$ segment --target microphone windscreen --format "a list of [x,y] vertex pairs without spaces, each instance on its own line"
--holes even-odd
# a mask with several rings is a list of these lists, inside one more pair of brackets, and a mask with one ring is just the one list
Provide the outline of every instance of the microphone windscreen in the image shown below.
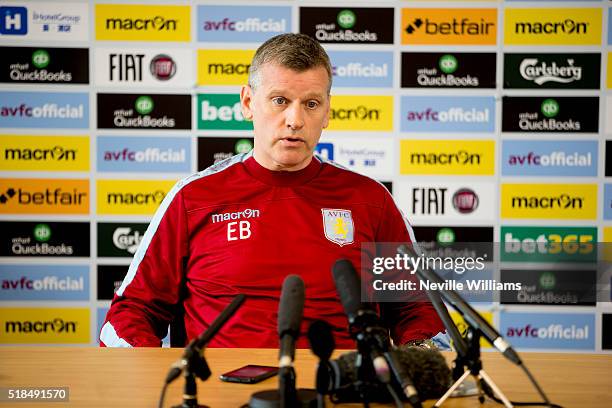
[[[412,380],[421,400],[440,398],[448,389],[452,382],[451,372],[445,359],[439,351],[424,349],[416,347],[401,347],[393,351],[397,354],[399,361]],[[359,394],[355,388],[347,385],[354,384],[359,380],[355,363],[357,352],[350,352],[342,355],[331,363],[336,367],[334,371],[341,374],[335,377],[333,386],[336,390],[336,396],[339,401],[360,401]],[[375,401],[382,402],[387,402],[391,401],[388,391],[382,385],[370,391],[370,398]],[[403,395],[402,391],[398,389],[398,395]]]
[[342,259],[335,262],[333,266],[332,271],[337,291],[346,314],[350,317],[355,315],[362,306],[360,296],[361,291],[360,290],[359,278],[355,269],[351,262],[345,259]]
[[282,287],[278,313],[278,333],[281,338],[288,333],[295,338],[299,335],[300,328],[303,312],[305,292],[303,279],[296,275],[290,275],[285,278]]
[[315,320],[310,326],[307,334],[311,349],[316,356],[321,360],[329,360],[335,348],[335,342],[331,327],[327,322],[320,320]]

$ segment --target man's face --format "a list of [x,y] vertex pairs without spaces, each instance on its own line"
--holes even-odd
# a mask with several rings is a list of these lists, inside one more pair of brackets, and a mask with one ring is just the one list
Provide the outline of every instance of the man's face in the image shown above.
[[328,124],[330,107],[328,89],[329,80],[325,68],[319,67],[299,72],[273,64],[266,64],[259,69],[260,81],[255,91],[248,86],[243,86],[241,92],[241,104],[244,117],[253,120],[255,137],[254,156],[257,162],[267,169],[293,171],[305,168],[310,162],[322,131]]

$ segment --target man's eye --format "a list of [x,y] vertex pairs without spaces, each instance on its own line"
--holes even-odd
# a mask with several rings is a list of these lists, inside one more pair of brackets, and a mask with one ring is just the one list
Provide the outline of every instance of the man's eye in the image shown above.
[[307,103],[307,107],[310,109],[314,109],[319,106],[319,103],[316,101],[308,101]]
[[276,97],[272,99],[273,104],[278,105],[282,105],[286,103],[286,99],[282,97]]

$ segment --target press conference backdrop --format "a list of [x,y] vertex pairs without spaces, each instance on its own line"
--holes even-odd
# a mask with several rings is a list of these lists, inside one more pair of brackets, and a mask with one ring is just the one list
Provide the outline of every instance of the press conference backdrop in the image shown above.
[[[612,26],[609,1],[348,1],[245,1],[139,1],[0,1],[0,278],[0,344],[96,344],[100,325],[155,209],[176,180],[252,147],[252,124],[244,119],[239,108],[239,86],[246,82],[249,63],[255,49],[270,36],[285,32],[301,32],[319,39],[331,56],[334,79],[330,124],[317,148],[319,154],[383,182],[409,217],[420,240],[501,242],[501,270],[492,263],[487,271],[491,279],[521,281],[529,288],[520,298],[507,299],[475,294],[478,307],[518,349],[605,352],[612,349],[612,310],[609,274],[596,274],[597,248],[584,255],[590,268],[552,268],[545,249],[534,261],[525,254],[525,242],[612,242],[612,144]],[[575,303],[571,289],[558,290],[554,283],[569,281],[594,286],[597,279],[608,289],[600,298]]]

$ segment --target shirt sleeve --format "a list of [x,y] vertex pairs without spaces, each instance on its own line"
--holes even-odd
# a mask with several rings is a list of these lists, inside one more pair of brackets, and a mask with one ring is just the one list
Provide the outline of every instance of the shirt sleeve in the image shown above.
[[184,266],[188,252],[188,233],[186,212],[179,182],[167,195],[153,217],[134,257],[124,280],[115,295],[100,334],[100,345],[111,347],[160,347],[162,338],[167,334],[168,325],[175,315],[181,301],[181,288],[184,283]]
[[[404,344],[413,340],[419,340],[432,338],[445,329],[433,306],[424,295],[414,294],[418,301],[380,302],[379,307],[383,321],[390,329],[394,344]],[[396,205],[391,195],[386,192],[381,221],[377,234],[377,242],[384,243],[414,243],[415,238],[411,226]],[[393,256],[396,254],[380,254],[384,256]]]

